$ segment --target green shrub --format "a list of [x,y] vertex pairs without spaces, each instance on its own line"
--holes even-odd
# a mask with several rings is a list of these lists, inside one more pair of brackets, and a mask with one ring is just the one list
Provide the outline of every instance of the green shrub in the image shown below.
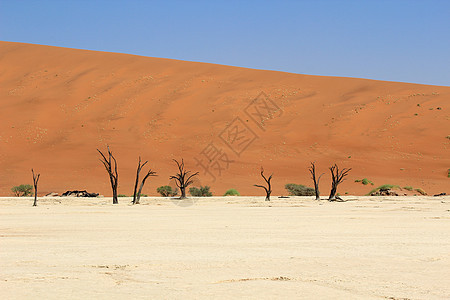
[[450,169],[448,169],[448,176],[450,179]]
[[385,185],[381,185],[378,189],[388,189],[401,188],[397,185],[383,184]]
[[225,196],[240,196],[240,194],[236,189],[232,188],[232,189],[227,190],[224,195]]
[[32,195],[33,186],[28,184],[20,184],[22,185],[12,187],[11,190],[16,197],[28,196]]
[[171,186],[167,186],[161,186],[157,188],[157,192],[163,197],[172,197],[177,195],[178,194],[178,190],[176,188],[174,189],[173,190]]
[[200,188],[193,187],[189,189],[189,193],[193,196],[198,197],[211,197],[212,195],[212,193],[210,191],[210,187],[208,186],[200,186]]
[[123,194],[118,194],[117,197],[127,197],[127,195]]
[[312,188],[302,185],[290,183],[285,185],[285,189],[289,192],[289,195],[294,196],[311,196],[315,195],[315,190]]
[[372,185],[374,185],[372,181],[371,181],[366,178],[362,179],[362,184],[366,185],[370,183]]
[[409,191],[413,191],[413,187],[411,186],[405,186],[404,189]]
[[377,192],[379,190],[383,189],[383,190],[396,188],[399,189],[401,188],[397,185],[383,184],[385,185],[382,185],[372,190],[367,194],[365,195],[370,196],[370,194]]
[[361,180],[358,179],[354,181],[357,183],[361,182],[362,184],[367,185],[369,184],[374,185],[374,183],[366,178],[365,178]]

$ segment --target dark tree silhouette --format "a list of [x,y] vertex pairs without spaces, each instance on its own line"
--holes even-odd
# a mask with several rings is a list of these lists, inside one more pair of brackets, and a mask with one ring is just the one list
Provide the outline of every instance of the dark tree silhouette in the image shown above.
[[149,170],[142,180],[138,191],[138,187],[139,181],[140,172],[141,172],[143,167],[149,162],[145,161],[141,166],[141,157],[139,157],[138,167],[137,168],[135,185],[132,204],[139,204],[140,199],[143,187],[148,177],[153,176],[157,176],[155,172],[150,169]]
[[38,183],[40,176],[40,174],[35,175],[33,168],[32,171],[33,178],[34,192],[34,199],[33,206],[37,206],[37,195],[38,187]]
[[311,162],[311,166],[308,169],[311,174],[314,184],[314,185],[316,200],[320,200],[319,183],[320,179],[324,173],[321,174],[317,179],[316,174],[315,162]]
[[345,168],[341,170],[340,171],[337,165],[338,164],[335,164],[329,168],[331,172],[332,180],[332,186],[329,198],[327,199],[330,201],[343,200],[336,196],[336,194],[338,185],[343,181],[344,181],[344,177],[348,175],[348,174],[351,169]]
[[181,193],[180,199],[185,199],[186,197],[186,187],[193,183],[192,177],[199,175],[199,172],[196,172],[190,175],[191,171],[186,171],[184,165],[184,160],[182,159],[181,165],[177,160],[173,159],[176,163],[178,167],[179,170],[177,174],[173,176],[170,176],[169,179],[175,179],[176,184],[179,189],[180,189]]
[[113,204],[118,204],[117,192],[118,184],[118,175],[117,162],[115,158],[110,150],[109,146],[107,146],[108,154],[107,152],[108,158],[98,149],[96,150],[100,153],[101,157],[100,161],[101,161],[109,175],[111,186],[113,194]]
[[265,181],[267,183],[267,187],[260,185],[255,185],[253,186],[259,187],[264,189],[266,193],[266,196],[265,201],[270,201],[270,196],[272,191],[271,186],[271,182],[270,182],[272,178],[273,174],[270,175],[269,178],[266,178],[264,174],[263,175],[264,171],[263,167],[261,167],[261,171],[260,173],[262,177]]

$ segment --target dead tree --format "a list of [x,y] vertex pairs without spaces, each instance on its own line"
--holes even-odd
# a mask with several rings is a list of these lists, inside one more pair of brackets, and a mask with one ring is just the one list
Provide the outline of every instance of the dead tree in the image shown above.
[[40,176],[40,174],[35,175],[33,168],[32,171],[33,178],[34,192],[34,199],[33,206],[37,206],[37,195],[38,187],[38,183]]
[[138,191],[138,186],[140,173],[142,169],[148,162],[149,161],[145,161],[141,166],[141,157],[139,157],[139,159],[136,176],[133,198],[132,204],[139,204],[140,199],[143,187],[148,177],[153,176],[157,176],[155,172],[150,169],[149,170],[142,180]]
[[261,171],[260,173],[262,177],[265,181],[267,183],[267,187],[260,185],[254,185],[255,187],[259,187],[264,189],[266,193],[266,196],[265,201],[270,201],[270,196],[272,192],[271,184],[270,180],[271,181],[273,174],[270,175],[269,178],[266,178],[264,174],[263,175],[264,171],[263,167],[261,167]]
[[96,150],[100,153],[101,157],[100,161],[101,161],[109,175],[111,186],[113,194],[113,204],[118,204],[117,192],[118,184],[118,175],[117,162],[115,158],[110,150],[109,146],[107,146],[108,154],[108,158],[98,149]]
[[338,164],[335,164],[329,168],[331,172],[332,180],[332,186],[330,194],[328,201],[332,201],[341,200],[338,195],[336,197],[337,188],[340,183],[344,181],[344,177],[348,175],[348,174],[351,169],[345,168],[341,170],[340,171],[337,165]]
[[314,184],[314,185],[316,200],[320,200],[319,183],[319,182],[321,178],[324,173],[322,173],[317,179],[316,176],[315,162],[311,162],[311,166],[308,169],[311,174]]
[[180,199],[185,199],[186,197],[186,187],[193,183],[192,177],[199,175],[199,172],[196,172],[190,175],[191,171],[186,171],[184,166],[184,162],[182,158],[182,160],[181,165],[177,160],[173,159],[176,163],[178,167],[179,171],[176,175],[168,177],[170,178],[168,179],[175,179],[175,181],[177,186],[180,190],[181,194]]

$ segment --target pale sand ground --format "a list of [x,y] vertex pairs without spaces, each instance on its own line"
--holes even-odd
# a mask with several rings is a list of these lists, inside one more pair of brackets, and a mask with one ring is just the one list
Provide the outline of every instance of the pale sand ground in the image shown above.
[[328,299],[450,299],[450,197],[406,197],[387,198],[363,197],[343,203],[316,202],[308,198],[273,199],[270,203],[264,202],[262,197],[215,198],[201,199],[189,206],[179,206],[169,199],[146,198],[140,206],[128,206],[129,199],[121,198],[118,206],[110,205],[110,198],[96,199],[41,199],[38,207],[31,207],[32,199],[0,198],[0,299],[46,299],[207,298],[225,299],[230,298],[269,299],[273,298]]

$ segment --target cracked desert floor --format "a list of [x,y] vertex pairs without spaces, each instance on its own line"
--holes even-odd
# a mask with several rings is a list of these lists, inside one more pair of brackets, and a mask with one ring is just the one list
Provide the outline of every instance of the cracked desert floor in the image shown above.
[[32,198],[0,198],[0,295],[2,299],[163,299],[186,298],[228,299],[233,298],[264,299],[282,298],[291,299],[450,299],[450,197],[352,197],[348,196],[345,202],[312,201],[311,197],[274,198],[266,203],[263,197],[215,197],[204,199],[192,199],[184,202],[156,197],[143,198],[141,205],[131,206],[128,198],[120,198],[120,205],[113,206],[110,199],[41,198],[38,207],[32,207]]

